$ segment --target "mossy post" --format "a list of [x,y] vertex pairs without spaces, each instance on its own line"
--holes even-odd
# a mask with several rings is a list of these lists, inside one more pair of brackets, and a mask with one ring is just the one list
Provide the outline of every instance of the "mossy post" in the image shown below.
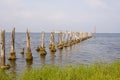
[[28,28],[26,34],[27,45],[27,49],[26,56],[26,60],[32,60],[33,58],[31,50],[30,39],[30,33],[28,32]]
[[63,40],[63,36],[62,32],[59,33],[60,41],[58,45],[58,49],[63,49],[63,43],[64,45],[62,38]]
[[0,68],[3,69],[9,69],[11,67],[9,65],[5,65],[5,30],[1,30],[0,33],[0,42],[1,54],[1,64]]
[[54,32],[51,32],[51,36],[49,48],[51,52],[56,52],[56,49],[54,43]]
[[47,53],[45,49],[44,42],[44,32],[42,32],[42,40],[40,48],[40,54],[42,55],[46,55]]
[[8,56],[8,60],[15,60],[16,59],[15,46],[15,28],[13,28],[11,35],[11,50],[9,55]]

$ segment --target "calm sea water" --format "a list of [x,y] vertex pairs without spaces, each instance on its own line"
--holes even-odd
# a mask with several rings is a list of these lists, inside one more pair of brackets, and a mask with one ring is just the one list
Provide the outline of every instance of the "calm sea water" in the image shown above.
[[[50,38],[50,34],[46,33],[45,36],[45,44],[47,52],[47,55],[45,57],[41,57],[39,52],[36,52],[36,47],[40,45],[41,41],[41,33],[31,33],[31,46],[33,58],[33,61],[31,62],[26,62],[25,57],[25,53],[24,55],[20,54],[22,47],[26,47],[26,34],[24,33],[16,33],[15,48],[17,60],[15,61],[9,61],[8,62],[7,57],[10,51],[10,33],[6,33],[6,63],[11,64],[12,66],[12,68],[8,71],[15,73],[20,73],[26,69],[29,68],[38,68],[46,64],[50,65],[48,64],[63,66],[69,64],[75,65],[80,64],[90,64],[96,62],[112,62],[116,60],[120,60],[120,33],[116,34],[109,33],[105,34],[101,33],[102,34],[97,34],[97,37],[95,38],[91,38],[87,40],[80,43],[79,43],[67,48],[62,49],[64,50],[58,50],[57,48],[57,52],[51,54],[48,48]],[[57,35],[55,35],[56,43],[57,41]],[[26,48],[25,50],[26,53]]]

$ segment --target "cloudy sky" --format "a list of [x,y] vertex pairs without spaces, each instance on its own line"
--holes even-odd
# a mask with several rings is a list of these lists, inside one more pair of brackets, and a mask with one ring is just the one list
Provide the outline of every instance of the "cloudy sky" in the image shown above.
[[82,31],[93,32],[94,28],[95,25],[98,33],[116,33],[120,32],[120,0],[0,0],[0,29],[3,28],[7,31],[9,32],[14,27],[15,27],[17,32],[25,32],[28,27],[31,32],[38,32],[45,31],[47,32],[55,30],[59,30],[66,31],[66,30],[70,31]]

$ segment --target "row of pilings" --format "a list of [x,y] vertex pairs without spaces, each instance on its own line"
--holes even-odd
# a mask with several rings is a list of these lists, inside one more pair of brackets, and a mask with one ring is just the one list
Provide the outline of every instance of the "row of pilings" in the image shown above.
[[[50,52],[54,52],[54,54],[57,50],[58,49],[63,49],[65,47],[69,47],[75,44],[80,43],[80,42],[88,39],[92,37],[92,33],[90,32],[91,33],[83,32],[70,32],[66,31],[66,32],[59,31],[55,32],[54,31],[50,33],[50,39],[49,48]],[[0,55],[1,59],[0,57],[1,61],[1,65],[0,68],[2,69],[6,69],[10,68],[10,65],[6,65],[5,62],[5,30],[0,30],[0,51],[1,57]],[[31,48],[31,41],[30,33],[27,28],[26,35],[26,55],[25,53],[26,57],[25,56],[26,60],[27,61],[33,60],[33,58]],[[15,29],[14,27],[11,33],[11,48],[10,52],[8,56],[8,60],[16,60],[15,44]],[[41,56],[45,56],[47,53],[47,52],[45,48],[45,32],[42,32],[42,36],[41,41],[42,39],[41,43],[36,49],[37,52],[41,52],[40,53]],[[57,34],[58,36],[58,40],[56,44],[55,42],[55,36],[53,35]],[[24,54],[24,48],[22,48],[21,53],[22,54]],[[64,39],[65,36],[65,41]]]

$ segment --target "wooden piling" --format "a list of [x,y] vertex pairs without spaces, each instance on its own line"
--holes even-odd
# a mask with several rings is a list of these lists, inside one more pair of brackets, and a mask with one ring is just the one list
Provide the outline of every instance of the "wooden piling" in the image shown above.
[[54,32],[51,32],[51,36],[49,48],[51,52],[56,52],[56,49],[54,43]]
[[28,30],[28,28],[26,33],[27,45],[27,49],[26,56],[26,60],[32,60],[33,58],[31,50],[30,39],[30,34]]
[[92,38],[92,33],[90,31],[88,34],[88,38]]
[[11,50],[9,55],[8,56],[8,60],[15,60],[16,59],[15,46],[15,28],[13,28],[11,35]]
[[10,67],[10,65],[6,65],[5,62],[5,30],[1,30],[0,33],[0,41],[1,53],[1,64],[0,68],[3,69],[9,69]]
[[83,32],[80,32],[80,41],[84,40],[83,39]]
[[41,47],[44,48],[44,32],[42,32],[42,40]]
[[1,45],[1,65],[4,66],[5,64],[5,30],[1,30],[0,32],[1,38],[1,43],[0,41]]
[[73,32],[70,32],[70,40],[69,43],[71,47],[73,44]]
[[42,32],[42,42],[40,48],[40,54],[42,55],[46,55],[47,53],[45,49],[44,42],[44,32]]
[[62,32],[59,33],[60,41],[58,45],[58,49],[63,49],[63,45],[64,43],[62,39],[63,39],[63,35]]
[[75,32],[75,42],[78,43],[80,42],[79,35],[78,37],[78,32]]
[[56,47],[60,46],[59,45],[60,40],[59,39],[60,34],[58,33],[57,32],[58,38],[57,36],[58,40],[56,44]]
[[66,42],[64,43],[64,47],[68,47],[68,31],[66,31],[65,35],[66,33]]

